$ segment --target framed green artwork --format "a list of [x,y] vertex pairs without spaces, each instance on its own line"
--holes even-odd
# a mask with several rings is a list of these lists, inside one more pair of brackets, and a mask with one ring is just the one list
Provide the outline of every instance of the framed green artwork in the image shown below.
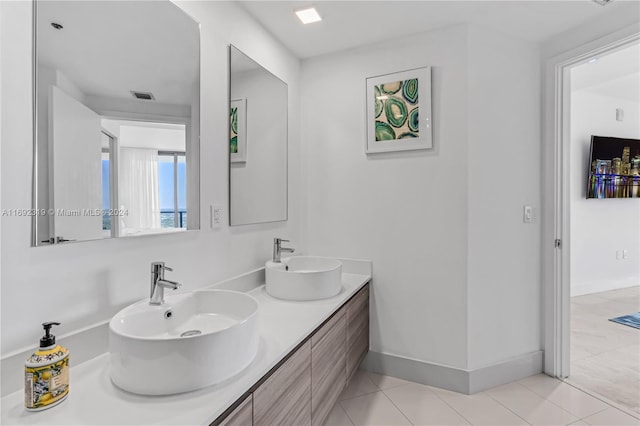
[[376,153],[385,152],[428,149],[432,148],[431,89],[431,67],[425,67],[416,69],[373,77],[366,78],[367,100],[367,128],[366,153]]
[[246,126],[246,99],[239,99],[237,100],[232,100],[230,104],[230,144],[229,149],[231,162],[247,162],[247,149]]

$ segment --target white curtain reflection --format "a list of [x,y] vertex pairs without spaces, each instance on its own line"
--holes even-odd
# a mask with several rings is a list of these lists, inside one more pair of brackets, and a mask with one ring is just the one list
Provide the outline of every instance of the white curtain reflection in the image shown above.
[[120,235],[129,235],[142,232],[147,230],[161,227],[159,199],[158,166],[158,151],[153,149],[129,148],[122,147],[120,151],[119,178],[118,194],[120,207],[128,211],[127,215],[122,216],[120,222]]

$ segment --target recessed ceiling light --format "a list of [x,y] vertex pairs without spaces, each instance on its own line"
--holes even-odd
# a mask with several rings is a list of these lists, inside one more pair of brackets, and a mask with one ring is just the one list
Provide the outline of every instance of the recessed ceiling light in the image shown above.
[[596,3],[600,5],[605,6],[613,1],[614,0],[592,0]]
[[295,11],[296,14],[300,20],[303,24],[307,24],[317,22],[322,20],[322,17],[318,13],[314,7],[307,8]]

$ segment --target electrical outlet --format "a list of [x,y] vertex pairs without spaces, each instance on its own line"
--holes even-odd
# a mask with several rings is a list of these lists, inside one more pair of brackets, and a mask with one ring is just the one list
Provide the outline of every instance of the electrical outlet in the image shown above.
[[628,258],[628,250],[624,249],[622,251],[622,259],[625,260]]
[[213,209],[213,220],[214,226],[220,226],[222,223],[223,218],[222,215],[222,207],[218,206],[214,206]]
[[620,260],[621,256],[621,254],[620,250],[616,250],[616,260]]
[[222,206],[218,205],[210,205],[210,225],[211,229],[218,228],[222,226],[223,220],[223,211]]

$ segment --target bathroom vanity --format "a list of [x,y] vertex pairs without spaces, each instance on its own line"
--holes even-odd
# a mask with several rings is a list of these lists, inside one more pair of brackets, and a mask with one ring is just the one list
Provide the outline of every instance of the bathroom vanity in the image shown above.
[[214,425],[323,425],[342,391],[368,352],[369,342],[369,286],[367,282],[363,287],[253,387],[246,395],[241,398],[212,424]]
[[[70,395],[64,403],[40,413],[27,413],[23,407],[23,391],[19,390],[2,398],[2,424],[49,425],[123,424],[172,425],[213,425],[323,424],[342,391],[366,354],[369,346],[369,283],[371,279],[371,265],[369,261],[343,260],[342,288],[339,294],[328,299],[300,302],[281,300],[268,295],[264,285],[264,269],[259,269],[211,287],[246,292],[258,301],[259,345],[256,357],[247,368],[221,383],[190,392],[164,396],[148,396],[132,394],[116,387],[109,378],[110,365],[109,354],[105,353],[80,364],[73,364],[70,373]],[[84,349],[71,346],[72,354]]]

